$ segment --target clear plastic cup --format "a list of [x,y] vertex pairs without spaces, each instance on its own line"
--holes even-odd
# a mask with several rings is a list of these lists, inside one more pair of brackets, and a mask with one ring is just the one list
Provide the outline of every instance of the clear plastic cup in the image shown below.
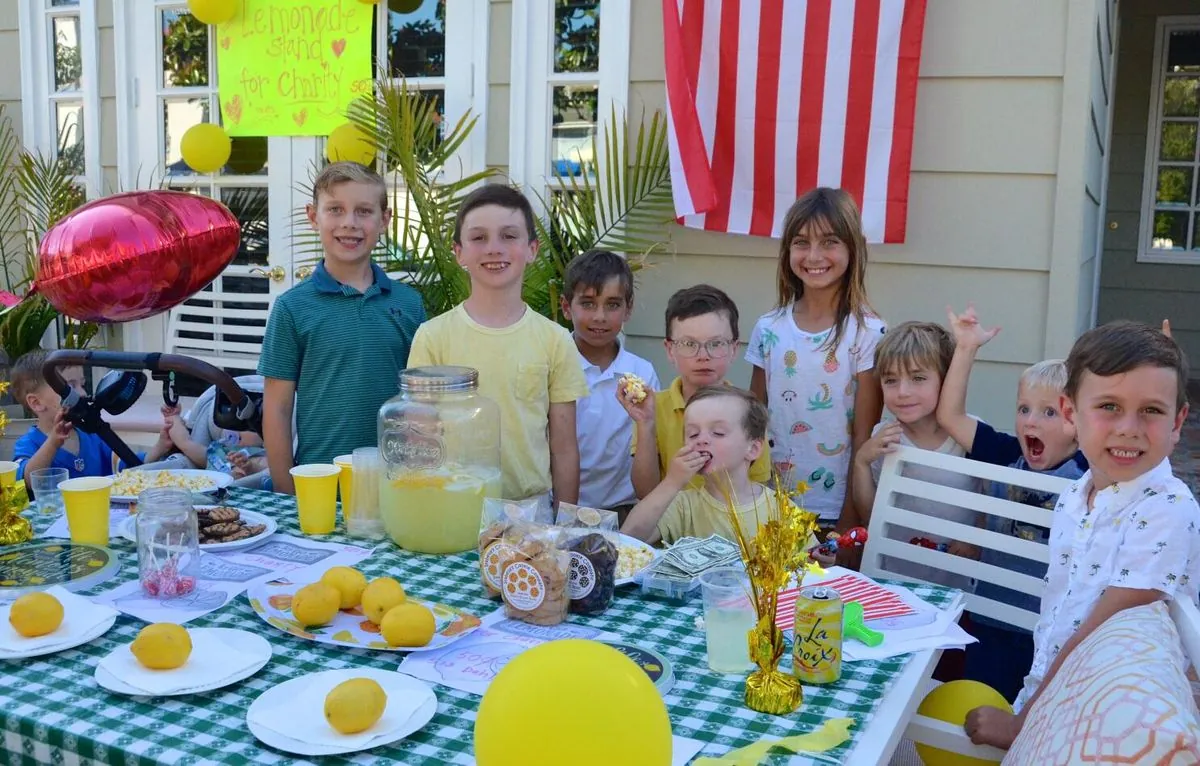
[[735,567],[722,567],[705,572],[699,576],[702,591],[708,663],[711,670],[721,673],[743,673],[752,668],[749,652],[749,632],[755,625],[757,619],[755,608],[750,597],[749,578],[743,569]]
[[380,511],[379,499],[380,485],[383,477],[384,465],[376,447],[364,447],[353,450],[353,458],[351,504],[343,504],[343,515],[347,534],[353,537],[364,538],[382,538],[386,532]]
[[63,500],[63,495],[58,486],[69,479],[69,471],[64,468],[45,468],[34,471],[29,474],[29,483],[32,490],[35,504],[40,513],[51,515],[56,515],[64,511]]

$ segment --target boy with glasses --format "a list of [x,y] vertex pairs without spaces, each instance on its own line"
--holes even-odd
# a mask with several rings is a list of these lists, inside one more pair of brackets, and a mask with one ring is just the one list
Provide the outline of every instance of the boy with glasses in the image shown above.
[[[725,379],[738,344],[738,308],[725,292],[709,285],[697,285],[677,292],[670,298],[665,312],[666,328],[665,346],[669,359],[680,374],[667,389],[635,403],[625,392],[625,387],[618,387],[617,396],[635,423],[632,478],[634,490],[640,499],[646,497],[666,476],[670,461],[684,445],[684,413],[688,400],[702,387],[729,383]],[[770,479],[771,465],[766,443],[750,467],[749,480],[763,484]],[[687,485],[693,487],[704,486],[699,474]]]

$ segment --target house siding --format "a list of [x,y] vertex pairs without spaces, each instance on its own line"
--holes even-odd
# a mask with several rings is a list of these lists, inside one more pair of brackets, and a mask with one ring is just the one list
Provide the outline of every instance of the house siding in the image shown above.
[[[1118,318],[1136,319],[1156,324],[1169,317],[1173,335],[1192,361],[1200,358],[1200,314],[1195,309],[1200,288],[1200,265],[1137,262],[1150,114],[1157,16],[1196,14],[1200,21],[1200,8],[1194,0],[1142,0],[1122,5],[1115,93],[1116,101],[1100,286],[1098,320],[1102,322]],[[1200,374],[1200,366],[1193,362],[1193,378]]]
[[[5,113],[19,137],[23,135],[22,118],[21,85],[21,49],[19,33],[18,7],[15,2],[0,2],[0,71],[6,73],[0,80],[0,105],[4,106]],[[0,205],[11,205],[13,201],[6,199],[0,199]],[[12,277],[18,277],[19,267],[13,269]],[[11,237],[11,232],[0,232],[0,236]]]

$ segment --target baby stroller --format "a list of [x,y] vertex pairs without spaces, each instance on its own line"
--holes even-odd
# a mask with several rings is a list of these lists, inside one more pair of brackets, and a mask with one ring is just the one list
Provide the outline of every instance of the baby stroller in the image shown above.
[[[164,404],[175,408],[180,400],[175,389],[176,375],[189,375],[209,383],[216,388],[212,411],[212,422],[220,428],[236,431],[252,431],[262,436],[262,393],[244,391],[228,373],[212,365],[186,356],[169,354],[78,350],[56,350],[48,356],[43,367],[43,375],[50,386],[62,397],[68,420],[79,430],[99,436],[128,467],[140,466],[142,461],[100,416],[103,411],[118,416],[138,401],[148,383],[145,371],[155,380],[162,381]],[[60,369],[73,366],[110,368],[109,372],[96,384],[94,393],[89,396],[70,387],[60,373]]]

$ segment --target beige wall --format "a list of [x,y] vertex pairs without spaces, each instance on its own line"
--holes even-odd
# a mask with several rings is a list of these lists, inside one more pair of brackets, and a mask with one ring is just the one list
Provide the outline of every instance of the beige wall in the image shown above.
[[1154,323],[1165,317],[1171,318],[1173,334],[1191,359],[1193,378],[1200,374],[1200,314],[1195,309],[1200,289],[1200,265],[1179,265],[1137,262],[1151,97],[1153,60],[1157,16],[1166,15],[1200,14],[1200,5],[1193,0],[1142,0],[1122,6],[1116,79],[1116,107],[1113,136],[1099,309],[1099,321],[1126,317]]
[[[4,105],[4,112],[19,136],[23,134],[21,104],[21,49],[19,37],[18,7],[16,2],[0,2],[0,73],[0,105]],[[12,204],[11,200],[0,199],[0,205]],[[0,232],[0,236],[8,236],[8,232]],[[16,248],[17,242],[11,242],[12,247]],[[14,276],[19,269],[13,269]]]
[[[1091,312],[1080,299],[1092,293],[1084,262],[1092,253],[1084,232],[1096,225],[1081,202],[1086,167],[1097,164],[1083,149],[1091,127],[1087,106],[1099,61],[1093,44],[1077,62],[1066,65],[1070,52],[1095,39],[1095,20],[1105,13],[1106,0],[929,0],[918,94],[907,241],[903,244],[872,246],[867,289],[876,308],[892,323],[912,319],[945,321],[945,306],[975,302],[985,322],[1003,325],[1004,332],[984,350],[971,389],[970,410],[1003,427],[1012,427],[1016,380],[1023,367],[1048,356],[1064,355]],[[641,279],[638,309],[628,327],[633,349],[650,357],[665,375],[669,370],[662,348],[662,307],[672,291],[704,279],[728,290],[742,311],[741,334],[747,336],[757,316],[771,308],[774,291],[776,244],[764,239],[672,229],[675,257],[660,260]],[[662,22],[659,3],[634,3],[630,111],[663,109]],[[747,383],[749,368],[740,361],[732,379]]]

